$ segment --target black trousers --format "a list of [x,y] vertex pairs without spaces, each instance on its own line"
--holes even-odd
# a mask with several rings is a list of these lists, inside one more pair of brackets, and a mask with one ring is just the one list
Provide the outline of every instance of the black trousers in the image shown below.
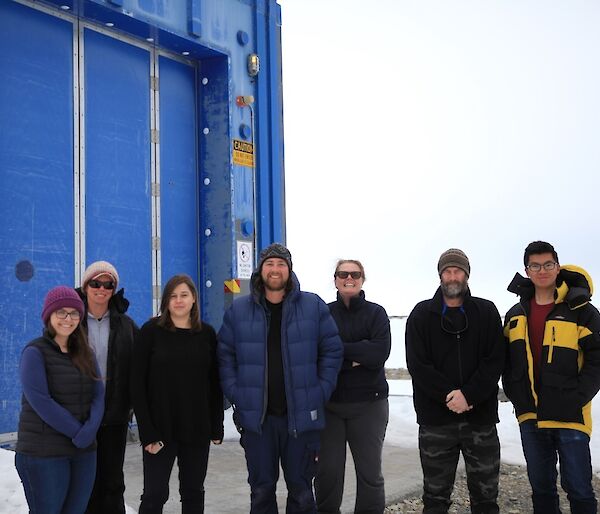
[[175,459],[177,458],[179,473],[179,489],[182,506],[182,514],[204,514],[204,481],[206,476],[210,441],[195,447],[166,441],[164,446],[157,454],[153,455],[143,450],[143,465],[144,485],[139,514],[162,514],[164,505],[169,497],[169,481]]
[[347,444],[351,450],[356,474],[356,494],[354,514],[382,514],[385,508],[384,478],[382,472],[382,449],[389,416],[388,399],[384,399],[370,402],[350,403],[327,403],[326,408],[326,426],[321,435],[321,447],[318,470],[315,481],[318,514],[339,514],[343,496]]
[[97,434],[97,468],[95,482],[86,513],[91,514],[125,514],[125,507],[123,495],[125,490],[123,468],[128,424],[120,425],[101,426]]

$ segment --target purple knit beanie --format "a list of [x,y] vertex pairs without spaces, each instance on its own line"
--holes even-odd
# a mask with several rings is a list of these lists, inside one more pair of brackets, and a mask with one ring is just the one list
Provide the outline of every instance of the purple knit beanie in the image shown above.
[[62,285],[51,289],[46,295],[41,316],[46,325],[52,313],[66,307],[76,309],[79,313],[81,318],[83,318],[85,312],[85,308],[83,302],[75,290],[70,287]]

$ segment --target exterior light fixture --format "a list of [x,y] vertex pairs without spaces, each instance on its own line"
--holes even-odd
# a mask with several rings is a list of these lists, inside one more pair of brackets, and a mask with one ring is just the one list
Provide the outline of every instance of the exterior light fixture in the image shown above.
[[260,68],[260,64],[258,55],[253,53],[248,56],[248,60],[247,64],[248,70],[248,74],[252,77],[254,77],[258,75]]

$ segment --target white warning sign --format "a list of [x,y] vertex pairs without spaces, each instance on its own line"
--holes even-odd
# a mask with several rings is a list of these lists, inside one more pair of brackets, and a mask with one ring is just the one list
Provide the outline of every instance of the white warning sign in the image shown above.
[[250,279],[253,271],[253,243],[246,241],[237,241],[237,279]]

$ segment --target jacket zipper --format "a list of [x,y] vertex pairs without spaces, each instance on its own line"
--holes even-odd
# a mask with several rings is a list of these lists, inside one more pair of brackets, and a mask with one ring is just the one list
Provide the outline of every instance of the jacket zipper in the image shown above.
[[555,336],[555,327],[552,327],[552,337],[550,346],[548,354],[547,363],[549,364],[552,362],[554,345],[555,341],[556,341]]
[[463,384],[464,386],[463,375],[462,365],[461,346],[461,339],[460,334],[456,334],[457,344],[458,359],[459,375],[461,388]]
[[266,417],[268,398],[268,337],[270,322],[270,316],[265,309],[267,309],[259,303],[259,306],[261,309],[265,318],[265,340],[264,363],[265,361],[264,370],[264,377],[263,400],[263,404],[261,416],[259,430],[262,434],[262,426]]
[[290,367],[287,341],[285,337],[286,320],[287,306],[284,299],[282,310],[281,335],[281,352],[284,375],[284,380],[287,408],[288,426],[291,430],[293,437],[297,438],[297,431],[295,415],[295,410],[293,398],[293,384],[290,383],[293,379]]

